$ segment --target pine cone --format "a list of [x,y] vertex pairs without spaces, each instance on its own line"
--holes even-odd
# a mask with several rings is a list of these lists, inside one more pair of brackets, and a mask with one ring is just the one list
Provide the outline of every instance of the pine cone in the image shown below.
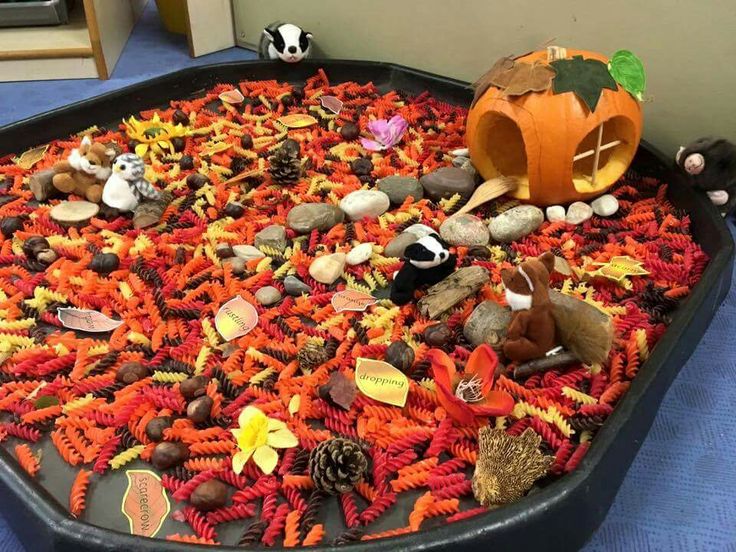
[[284,185],[293,183],[299,180],[301,173],[300,146],[295,140],[287,139],[276,152],[274,155],[269,158],[271,175],[274,182]]
[[318,367],[329,360],[329,354],[325,347],[312,343],[305,345],[298,353],[297,357],[300,369],[304,372],[308,372]]
[[362,480],[367,469],[368,462],[360,446],[351,440],[342,438],[335,438],[320,443],[311,453],[309,465],[310,474],[316,488],[330,494],[341,494],[352,490],[355,484]]

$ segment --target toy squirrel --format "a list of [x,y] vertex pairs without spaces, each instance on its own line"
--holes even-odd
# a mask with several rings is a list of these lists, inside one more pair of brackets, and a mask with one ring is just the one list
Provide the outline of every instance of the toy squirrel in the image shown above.
[[77,195],[95,203],[99,203],[102,197],[103,187],[111,172],[112,159],[118,154],[114,147],[91,141],[90,136],[85,136],[82,140],[79,147],[72,150],[67,159],[56,163],[53,167],[54,174],[52,178],[53,187],[63,193]]
[[413,300],[415,290],[422,286],[436,284],[454,272],[456,267],[456,256],[450,253],[448,246],[436,233],[432,233],[407,246],[404,252],[405,261],[402,267],[395,275],[391,286],[390,295],[391,301],[398,305],[403,305]]
[[502,269],[501,276],[506,289],[505,298],[512,311],[512,316],[503,348],[506,357],[517,362],[524,362],[542,357],[556,345],[556,329],[552,303],[549,294],[549,285],[550,275],[554,268],[555,258],[551,252],[547,252],[537,258],[526,260],[513,269]]
[[709,137],[704,137],[697,140],[686,147],[681,147],[676,155],[676,162],[679,168],[684,172],[692,186],[706,192],[713,204],[717,206],[724,216],[731,212],[736,206],[736,145],[724,139]]

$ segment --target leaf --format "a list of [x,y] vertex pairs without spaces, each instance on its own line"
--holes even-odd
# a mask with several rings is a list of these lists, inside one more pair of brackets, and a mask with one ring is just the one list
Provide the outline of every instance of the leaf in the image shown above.
[[505,88],[505,76],[510,71],[514,64],[514,59],[507,56],[501,58],[494,63],[490,70],[483,75],[472,85],[475,91],[473,100],[471,104],[471,109],[491,86],[496,86],[501,82]]
[[533,63],[519,61],[507,56],[498,60],[489,71],[480,78],[474,85],[476,90],[473,105],[477,102],[484,93],[492,86],[499,88],[508,96],[516,96],[525,94],[529,92],[543,92],[549,88],[555,75],[555,71],[546,64],[538,61]]
[[355,290],[347,289],[342,291],[335,293],[331,299],[331,304],[337,313],[344,311],[365,311],[367,307],[376,303],[377,299],[371,295]]
[[353,381],[340,372],[333,372],[326,384],[320,387],[319,392],[320,397],[348,411],[357,395],[357,387]]
[[596,271],[591,273],[591,276],[600,276],[605,277],[620,283],[627,276],[641,276],[650,274],[647,270],[642,267],[642,262],[627,256],[615,256],[605,263],[593,263],[601,267]]
[[304,128],[318,123],[317,119],[309,115],[303,114],[291,114],[279,118],[278,122],[289,128]]
[[553,89],[555,94],[573,92],[584,102],[591,112],[595,111],[603,89],[606,88],[614,91],[618,89],[616,82],[608,71],[607,65],[596,59],[584,59],[579,55],[569,59],[556,60],[550,63],[556,72],[553,82]]
[[407,376],[391,365],[382,361],[365,358],[357,358],[355,370],[355,382],[359,390],[365,395],[376,400],[402,408],[406,403],[409,387]]
[[335,114],[339,114],[341,111],[343,106],[343,102],[339,98],[332,96],[326,95],[328,96],[321,96],[320,99],[321,105],[326,109],[330,111]]
[[616,82],[639,101],[643,101],[643,94],[646,88],[646,76],[643,64],[637,56],[628,50],[618,50],[611,58],[608,65],[609,72]]
[[159,532],[170,511],[170,504],[164,488],[158,475],[148,470],[128,470],[126,474],[128,479],[128,485],[123,497],[121,508],[122,512],[128,520],[131,534],[152,538]]
[[23,169],[28,170],[32,168],[37,163],[42,160],[49,146],[47,145],[37,147],[26,151],[19,156],[13,159],[16,165]]
[[220,100],[229,104],[239,104],[243,102],[245,98],[241,92],[237,89],[234,89],[223,92],[218,96]]
[[41,409],[60,404],[59,399],[54,396],[44,395],[46,396],[42,396],[35,400],[34,405],[35,409]]
[[71,329],[88,332],[106,332],[114,330],[124,323],[120,320],[114,320],[99,311],[73,308],[58,308],[57,313],[58,318],[64,327]]
[[258,321],[258,314],[254,306],[238,295],[222,305],[215,316],[215,327],[225,341],[229,341],[247,334],[255,327]]

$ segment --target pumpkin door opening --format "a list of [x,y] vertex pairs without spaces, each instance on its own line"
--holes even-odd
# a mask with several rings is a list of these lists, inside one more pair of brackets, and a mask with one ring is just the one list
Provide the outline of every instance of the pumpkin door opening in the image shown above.
[[599,192],[605,189],[618,179],[626,170],[632,161],[636,151],[636,135],[634,126],[628,118],[618,116],[603,122],[601,127],[597,126],[588,133],[578,145],[573,161],[573,181],[576,191],[583,193]]
[[481,173],[488,178],[499,176],[509,176],[518,177],[519,183],[515,196],[520,197],[529,197],[529,190],[526,148],[522,133],[516,122],[506,116],[499,113],[490,113],[485,116],[482,124],[483,128],[480,144],[480,149],[487,154],[483,158],[484,166],[478,167]]

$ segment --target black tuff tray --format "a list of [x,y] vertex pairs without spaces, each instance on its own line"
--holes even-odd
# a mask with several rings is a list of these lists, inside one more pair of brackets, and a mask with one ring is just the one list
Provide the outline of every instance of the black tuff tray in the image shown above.
[[[698,284],[676,312],[671,323],[621,401],[597,435],[578,469],[517,502],[474,518],[391,539],[350,544],[349,550],[372,552],[380,549],[430,551],[455,549],[478,550],[575,550],[582,546],[602,522],[629,467],[651,425],[664,394],[697,345],[730,287],[734,245],[719,212],[703,196],[692,191],[674,169],[672,162],[650,145],[642,142],[632,167],[643,176],[654,176],[670,184],[669,197],[675,205],[690,212],[694,237],[711,259]],[[145,109],[168,105],[169,100],[196,96],[217,83],[272,79],[300,83],[323,67],[332,82],[373,82],[382,90],[398,89],[415,94],[427,90],[440,100],[468,106],[473,94],[466,83],[391,64],[377,62],[308,60],[296,65],[258,61],[205,66],[180,71],[0,128],[0,157],[77,132],[93,125],[116,125],[121,118]],[[0,509],[29,551],[117,551],[121,550],[190,552],[203,549],[199,546],[138,537],[75,520],[67,511],[65,493],[51,492],[53,481],[46,481],[46,487],[28,477],[8,451],[0,445]],[[109,506],[111,516],[121,517],[119,498],[102,496],[89,506],[96,508]],[[102,487],[104,476],[96,485]],[[243,550],[222,546],[226,550]]]

